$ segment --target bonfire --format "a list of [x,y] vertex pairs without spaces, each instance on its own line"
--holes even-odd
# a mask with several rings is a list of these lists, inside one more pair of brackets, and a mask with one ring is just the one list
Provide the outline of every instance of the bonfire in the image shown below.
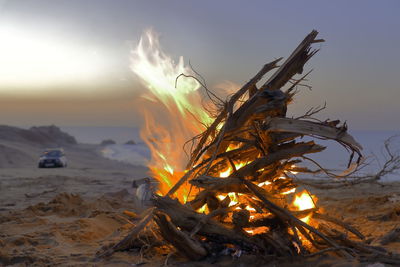
[[[181,58],[177,65],[159,49],[157,39],[150,32],[140,42],[132,57],[132,69],[150,90],[145,98],[168,111],[161,123],[149,109],[144,108],[146,123],[141,135],[151,149],[152,158],[149,164],[152,177],[159,181],[158,191],[151,197],[149,206],[140,216],[140,220],[122,240],[111,247],[99,252],[98,257],[108,256],[117,251],[143,247],[152,248],[166,248],[169,253],[178,253],[190,260],[197,260],[229,254],[239,257],[243,254],[259,255],[267,259],[293,258],[326,253],[333,253],[346,258],[378,259],[382,262],[400,263],[400,258],[380,248],[368,245],[362,233],[339,219],[327,216],[317,204],[317,198],[305,189],[299,190],[297,176],[322,171],[328,172],[307,155],[323,151],[325,147],[317,144],[314,139],[333,140],[350,152],[348,168],[342,175],[327,174],[339,179],[357,169],[362,158],[361,152],[362,148],[348,132],[346,123],[341,124],[339,120],[319,120],[312,116],[325,107],[312,108],[304,115],[297,117],[287,117],[287,108],[311,71],[303,74],[304,65],[319,51],[311,46],[325,40],[317,38],[318,32],[314,30],[304,39],[284,62],[280,58],[264,65],[259,72],[237,91],[224,100],[209,90],[203,78],[191,68],[185,67]],[[197,90],[203,87],[210,100],[205,101]],[[305,160],[314,163],[315,169],[304,165]],[[265,74],[273,71],[272,75],[264,79]]]

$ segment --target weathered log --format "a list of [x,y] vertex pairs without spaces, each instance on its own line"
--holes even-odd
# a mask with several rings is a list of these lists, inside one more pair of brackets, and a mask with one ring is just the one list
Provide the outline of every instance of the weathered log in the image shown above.
[[295,139],[295,138],[303,136],[303,135],[296,133],[278,132],[270,132],[269,135],[273,144],[279,144],[281,143],[290,141]]
[[306,143],[299,143],[292,147],[293,148],[283,149],[279,150],[264,157],[257,159],[234,172],[229,177],[245,177],[254,173],[263,168],[280,160],[289,159],[293,157],[297,157],[308,153],[312,153],[319,152],[325,149],[325,147],[318,145],[311,141]]
[[194,229],[199,221],[206,221],[203,227],[198,232],[199,235],[205,236],[214,242],[236,244],[248,249],[262,248],[262,245],[256,241],[242,233],[235,231],[228,226],[220,223],[212,219],[205,219],[206,215],[197,213],[190,208],[179,203],[179,202],[168,197],[156,197],[154,200],[154,205],[160,210],[168,214],[174,224],[175,225],[189,232]]
[[[197,224],[193,229],[190,234],[191,237],[197,234],[199,230],[203,227],[208,220],[215,217],[222,216],[222,217],[226,215],[229,211],[233,210],[234,207],[228,207],[229,203],[222,207],[209,213],[200,221]],[[230,201],[229,197],[228,197],[224,199],[226,199]]]
[[[257,120],[265,118],[269,116],[273,117],[278,116],[285,116],[286,112],[286,96],[282,91],[278,90],[276,91],[265,91],[257,94],[247,101],[236,111],[233,114],[226,122],[226,135],[233,134],[238,130],[242,128],[247,126],[249,121],[253,120]],[[254,102],[250,100],[255,99]],[[250,103],[249,106],[245,104]]]
[[288,118],[270,118],[267,122],[262,128],[267,131],[284,132],[288,132],[305,135],[309,135],[318,136],[338,141],[343,143],[347,145],[351,148],[358,153],[361,153],[362,147],[352,136],[348,134],[344,128],[338,128],[334,126],[327,124],[319,123],[303,120],[294,119]]
[[206,202],[208,208],[210,212],[211,212],[219,208],[220,204],[220,202],[218,198],[213,194],[209,194],[207,197]]
[[232,222],[235,226],[236,229],[240,229],[242,228],[249,223],[250,216],[250,212],[248,210],[244,209],[241,209],[233,211],[232,216]]
[[324,39],[316,40],[318,33],[315,29],[309,34],[308,34],[295,50],[292,53],[280,67],[265,83],[260,89],[261,90],[269,89],[270,90],[274,90],[278,89],[282,87],[296,74],[300,74],[303,72],[303,68],[305,64],[312,56],[316,54],[319,50],[311,51],[311,44],[319,42],[324,42]]
[[158,226],[161,234],[163,238],[171,244],[182,254],[191,260],[199,260],[203,258],[208,254],[207,250],[203,247],[199,241],[190,237],[183,232],[178,230],[174,224],[172,223],[170,218],[165,214],[161,212],[156,212],[154,218],[154,219]]
[[190,181],[191,184],[197,187],[211,189],[214,191],[217,191],[221,193],[237,192],[244,193],[249,191],[244,187],[242,182],[237,178],[231,177],[223,178],[207,176],[202,175]]

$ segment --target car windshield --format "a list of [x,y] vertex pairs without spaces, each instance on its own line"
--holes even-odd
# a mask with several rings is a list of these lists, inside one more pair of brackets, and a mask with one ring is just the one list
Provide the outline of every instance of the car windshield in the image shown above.
[[62,152],[57,150],[53,150],[55,151],[49,151],[44,153],[45,156],[54,157],[58,157],[62,156]]

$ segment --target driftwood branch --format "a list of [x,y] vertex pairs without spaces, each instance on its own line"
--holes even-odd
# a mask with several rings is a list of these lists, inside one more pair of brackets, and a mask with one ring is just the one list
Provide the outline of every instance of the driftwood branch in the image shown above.
[[97,257],[98,258],[106,257],[111,256],[114,252],[126,250],[130,248],[133,242],[137,237],[138,235],[146,226],[151,220],[153,216],[154,210],[154,208],[150,208],[144,212],[144,216],[136,226],[132,229],[128,235],[119,242],[110,248],[103,252],[98,254]]
[[175,225],[171,221],[169,217],[165,214],[161,212],[157,212],[154,217],[157,224],[164,239],[170,243],[181,253],[191,260],[199,260],[203,258],[208,254],[206,249],[202,246],[200,242],[192,238],[183,232],[177,229]]
[[267,131],[284,132],[289,132],[301,134],[306,135],[318,136],[337,141],[346,144],[359,154],[361,154],[362,147],[352,136],[347,133],[345,128],[338,128],[332,125],[327,124],[319,123],[303,120],[286,118],[271,118],[263,128],[263,129]]

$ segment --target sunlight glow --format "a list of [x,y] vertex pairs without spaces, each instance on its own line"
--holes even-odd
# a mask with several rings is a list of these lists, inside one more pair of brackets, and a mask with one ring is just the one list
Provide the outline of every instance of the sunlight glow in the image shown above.
[[100,57],[93,48],[78,45],[71,40],[56,39],[60,36],[53,36],[25,28],[22,29],[11,25],[0,25],[0,93],[8,92],[14,94],[19,92],[14,89],[22,89],[21,92],[36,91],[41,88],[45,87],[69,84],[92,82],[100,76],[101,71],[106,65],[105,60]]

